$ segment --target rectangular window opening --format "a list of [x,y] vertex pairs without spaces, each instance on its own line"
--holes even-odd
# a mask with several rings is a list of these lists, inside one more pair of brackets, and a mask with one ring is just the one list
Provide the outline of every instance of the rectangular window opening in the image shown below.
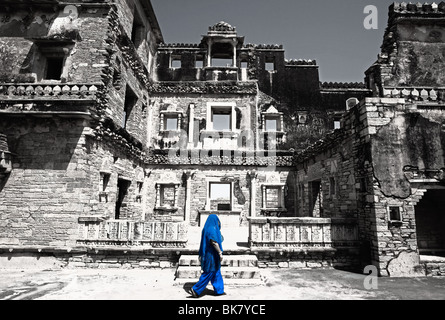
[[175,186],[173,185],[163,185],[162,187],[161,185],[160,199],[160,203],[161,207],[165,207],[170,208],[174,207],[175,203]]
[[283,207],[281,202],[282,194],[282,188],[280,187],[266,187],[266,198],[265,200],[266,208],[281,208]]
[[275,71],[275,63],[273,62],[266,62],[265,65],[265,69],[268,71]]
[[341,121],[339,120],[334,120],[334,129],[340,129],[341,127]]
[[204,61],[202,60],[196,60],[195,63],[195,68],[203,68],[204,66]]
[[174,69],[180,69],[182,66],[181,60],[178,58],[174,58],[176,59],[172,59],[171,67]]
[[50,80],[61,80],[61,76],[63,71],[64,63],[64,57],[48,57],[46,58],[47,64],[46,73],[45,75],[45,79]]
[[244,61],[242,61],[241,64],[241,68],[243,69],[247,69],[248,67],[248,62]]
[[164,130],[169,131],[174,131],[178,130],[178,117],[176,116],[166,116],[165,119],[164,126]]
[[213,130],[218,131],[231,131],[232,129],[232,114],[231,109],[221,109],[217,108],[219,109],[212,109],[212,116]]
[[279,126],[278,119],[273,119],[273,118],[271,119],[266,119],[266,131],[270,131],[275,132],[279,131]]
[[228,211],[232,210],[232,204],[231,206],[232,201],[231,192],[232,188],[230,183],[210,183],[209,199],[210,201],[210,210],[224,211]]
[[400,207],[389,207],[389,215],[390,221],[397,221],[397,222],[401,221],[401,218]]

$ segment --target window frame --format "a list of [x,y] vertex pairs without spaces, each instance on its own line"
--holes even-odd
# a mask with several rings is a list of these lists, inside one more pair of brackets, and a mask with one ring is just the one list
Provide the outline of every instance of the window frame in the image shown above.
[[212,185],[229,185],[229,196],[230,206],[230,210],[213,210],[218,212],[221,211],[233,211],[234,207],[233,184],[232,182],[226,182],[219,180],[215,180],[211,179],[207,181],[207,194],[206,211],[211,211],[211,201],[213,200],[217,200],[219,199],[214,199],[210,196],[212,196]]
[[[269,210],[284,210],[286,209],[285,202],[286,184],[282,183],[277,183],[273,184],[262,184],[261,186],[262,196],[261,209],[266,211]],[[278,198],[277,207],[268,207],[267,200],[267,190],[269,189],[277,189],[278,191]]]
[[[236,102],[208,102],[207,105],[207,126],[206,131],[221,132],[236,132],[236,120],[237,116],[235,110]],[[230,116],[229,125],[230,123],[230,129],[224,130],[215,130],[214,125],[213,118],[215,111],[224,112],[229,112]]]

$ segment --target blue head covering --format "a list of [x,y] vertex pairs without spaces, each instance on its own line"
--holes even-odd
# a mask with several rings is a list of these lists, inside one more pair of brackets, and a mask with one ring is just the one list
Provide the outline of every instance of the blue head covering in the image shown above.
[[220,231],[221,225],[220,221],[217,215],[213,214],[209,215],[202,231],[201,242],[200,244],[199,255],[201,259],[201,267],[204,272],[214,272],[219,270],[221,266],[220,258],[218,253],[212,245],[210,240],[217,242],[222,251],[222,244],[223,238]]

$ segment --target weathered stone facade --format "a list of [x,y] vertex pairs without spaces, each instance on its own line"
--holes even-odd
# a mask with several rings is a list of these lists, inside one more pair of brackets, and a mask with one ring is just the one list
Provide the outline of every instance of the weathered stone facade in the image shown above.
[[166,44],[149,0],[2,1],[0,7],[0,254],[17,256],[23,253],[53,255],[62,262],[81,267],[172,267],[181,254],[194,251],[187,248],[191,228],[200,227],[210,213],[217,213],[226,228],[249,228],[248,251],[258,257],[260,267],[303,268],[339,267],[362,271],[364,266],[374,264],[382,276],[443,275],[444,218],[437,209],[443,205],[445,148],[442,75],[445,4],[419,5],[394,4],[390,8],[388,27],[378,61],[365,72],[365,83],[320,83],[315,60],[286,60],[283,46],[246,44],[235,28],[223,21],[213,25],[197,44]]

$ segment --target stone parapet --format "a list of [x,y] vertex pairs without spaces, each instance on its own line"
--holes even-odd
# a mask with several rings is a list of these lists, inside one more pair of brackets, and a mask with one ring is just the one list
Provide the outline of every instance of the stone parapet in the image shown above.
[[188,228],[186,222],[151,222],[141,221],[119,220],[94,221],[90,219],[79,218],[79,227],[77,244],[89,246],[133,246],[171,248],[177,248],[185,247],[187,243],[187,232]]
[[445,100],[445,88],[421,87],[408,87],[403,86],[399,87],[383,87],[383,97],[388,98],[401,98],[405,99],[409,101],[424,102],[437,102]]
[[102,84],[66,83],[59,83],[55,84],[45,83],[13,83],[9,84],[0,84],[0,100],[34,100],[32,101],[54,99],[61,100],[74,100],[83,99],[94,100],[98,91],[101,88]]
[[332,248],[337,245],[348,246],[358,246],[358,232],[356,222],[348,220],[343,220],[343,224],[339,219],[335,219],[335,225],[330,218],[320,218],[300,217],[298,218],[249,218],[250,222],[249,235],[250,245],[254,251],[257,248],[267,248],[271,249],[276,248],[292,248],[292,250],[298,250],[298,248],[310,249],[311,248]]
[[161,82],[155,83],[150,86],[150,92],[158,94],[166,93],[183,94],[200,94],[227,93],[234,94],[257,94],[256,82],[218,81],[220,82],[180,82],[171,81],[167,82]]

